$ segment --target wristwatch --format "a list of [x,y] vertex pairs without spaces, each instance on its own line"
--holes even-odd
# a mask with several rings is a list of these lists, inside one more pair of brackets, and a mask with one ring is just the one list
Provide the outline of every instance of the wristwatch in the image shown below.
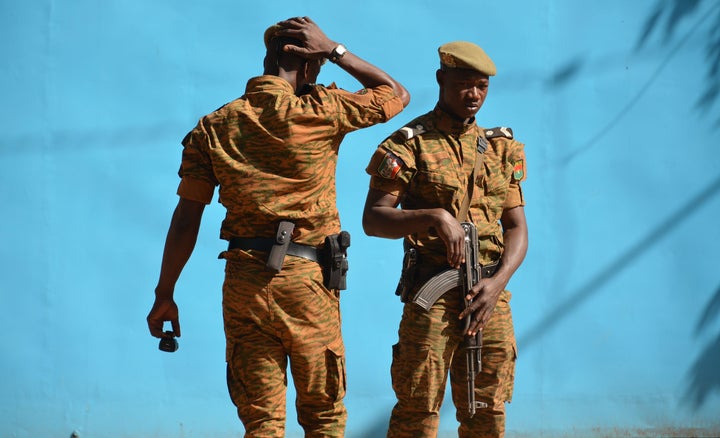
[[347,53],[347,48],[342,44],[338,44],[332,51],[329,57],[328,58],[331,62],[336,63]]

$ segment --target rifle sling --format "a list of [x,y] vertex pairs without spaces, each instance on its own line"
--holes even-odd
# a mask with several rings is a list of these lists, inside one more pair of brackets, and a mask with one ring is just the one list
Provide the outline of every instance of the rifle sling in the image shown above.
[[461,222],[467,221],[467,217],[472,196],[474,191],[476,175],[477,175],[483,162],[484,154],[479,151],[476,155],[475,165],[471,174],[469,178],[468,184],[468,188],[462,202],[460,209],[458,213],[457,219]]
[[[446,292],[454,288],[462,285],[462,276],[458,270],[451,269],[442,272],[434,276],[423,285],[413,299],[413,302],[428,310],[437,300],[441,296]],[[474,167],[468,179],[468,188],[462,201],[457,217],[460,222],[466,221],[468,215],[470,203],[473,195],[476,177],[483,163],[484,155],[484,147],[482,151],[478,147]],[[492,276],[497,268],[497,264],[492,264],[487,267],[488,276]]]

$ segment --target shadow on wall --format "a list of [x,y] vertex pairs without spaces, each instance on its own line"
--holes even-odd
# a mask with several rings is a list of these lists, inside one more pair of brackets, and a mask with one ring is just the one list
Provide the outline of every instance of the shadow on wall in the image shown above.
[[[707,345],[705,349],[694,363],[690,371],[690,378],[691,382],[686,394],[687,403],[695,409],[699,409],[704,403],[710,393],[714,391],[720,391],[720,373],[718,373],[718,364],[720,364],[720,333],[718,333],[714,340]],[[699,321],[696,328],[696,334],[699,335],[711,324],[713,320],[720,317],[720,286],[716,292]]]
[[[668,47],[667,55],[660,61],[656,70],[643,86],[631,97],[627,103],[585,142],[585,144],[561,158],[560,165],[567,165],[575,158],[595,146],[604,135],[636,105],[661,75],[666,66],[685,46],[708,19],[712,21],[704,41],[706,56],[705,87],[696,100],[696,110],[704,117],[713,117],[713,108],[720,98],[720,2],[713,0],[659,0],[645,23],[634,49],[637,53],[646,48],[650,36],[656,32],[663,32],[663,44]],[[559,88],[570,82],[580,75],[588,63],[584,58],[575,58],[556,70],[547,81],[547,85],[552,88]],[[693,20],[685,34],[677,35],[677,27],[685,20]],[[720,116],[717,116],[713,124],[714,129],[720,129]]]
[[[594,275],[581,287],[547,313],[538,323],[526,330],[525,334],[518,337],[518,343],[525,347],[536,342],[574,310],[585,302],[619,274],[633,266],[632,260],[637,260],[652,249],[674,230],[683,223],[692,217],[694,212],[698,211],[720,193],[720,176],[718,176],[698,193],[690,198],[650,231],[640,238],[628,249],[616,257],[614,262],[610,263]],[[720,383],[720,375],[717,375],[717,368],[720,363],[720,353],[717,349],[720,344],[716,343],[714,355],[710,354],[706,359],[700,358],[694,367],[707,371],[708,375],[713,373],[705,368],[712,368],[715,374],[713,377],[716,383]],[[700,325],[704,326],[710,318],[709,314],[718,312],[720,297],[716,297],[706,312]],[[699,373],[695,373],[697,377],[704,378]],[[708,383],[701,379],[700,384]]]
[[[696,107],[702,115],[707,116],[720,96],[720,3],[715,0],[679,0],[669,1],[659,0],[654,11],[646,22],[644,30],[637,43],[636,50],[640,50],[644,47],[647,40],[656,29],[663,27],[663,36],[665,43],[669,43],[675,38],[678,25],[685,20],[695,20],[687,34],[679,39],[678,44],[673,52],[680,48],[705,20],[713,20],[705,42],[706,62],[706,86],[696,103]],[[720,116],[714,122],[715,128],[720,128]],[[709,4],[707,9],[702,8],[705,4]]]

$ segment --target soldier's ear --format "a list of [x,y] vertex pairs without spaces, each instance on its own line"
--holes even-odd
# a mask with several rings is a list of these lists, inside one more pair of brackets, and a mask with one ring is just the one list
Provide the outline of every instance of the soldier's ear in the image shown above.
[[438,85],[442,86],[444,82],[445,73],[442,69],[438,69],[436,72],[436,80],[438,84]]
[[310,70],[309,69],[308,62],[303,62],[297,69],[295,74],[297,86],[301,86],[310,82],[309,77]]

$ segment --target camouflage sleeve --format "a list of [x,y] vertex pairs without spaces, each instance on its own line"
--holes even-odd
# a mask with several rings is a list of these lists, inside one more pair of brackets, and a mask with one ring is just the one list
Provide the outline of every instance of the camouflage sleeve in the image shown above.
[[212,200],[215,186],[209,184],[205,181],[189,177],[182,178],[177,190],[177,194],[182,198],[198,202],[205,204],[209,204]]
[[377,149],[371,158],[365,171],[371,176],[370,185],[371,188],[384,191],[397,196],[404,192],[414,175],[416,170],[415,157],[413,152],[409,145],[403,142],[399,142],[396,133],[381,144]]
[[181,178],[177,193],[180,197],[191,200],[208,204],[211,202],[215,188],[218,184],[213,172],[211,160],[206,151],[209,142],[209,138],[205,129],[205,118],[182,140],[183,147],[182,160],[180,168],[178,173]]
[[527,166],[524,150],[524,144],[513,140],[509,149],[508,165],[512,166],[512,170],[508,192],[503,208],[508,209],[525,205],[524,197],[522,191],[521,182],[525,180],[527,176],[526,166]]
[[395,94],[391,87],[384,85],[373,88],[366,88],[353,93],[340,89],[330,87],[326,89],[335,99],[339,113],[339,122],[341,131],[348,132],[386,122],[401,112],[404,108],[400,97]]

